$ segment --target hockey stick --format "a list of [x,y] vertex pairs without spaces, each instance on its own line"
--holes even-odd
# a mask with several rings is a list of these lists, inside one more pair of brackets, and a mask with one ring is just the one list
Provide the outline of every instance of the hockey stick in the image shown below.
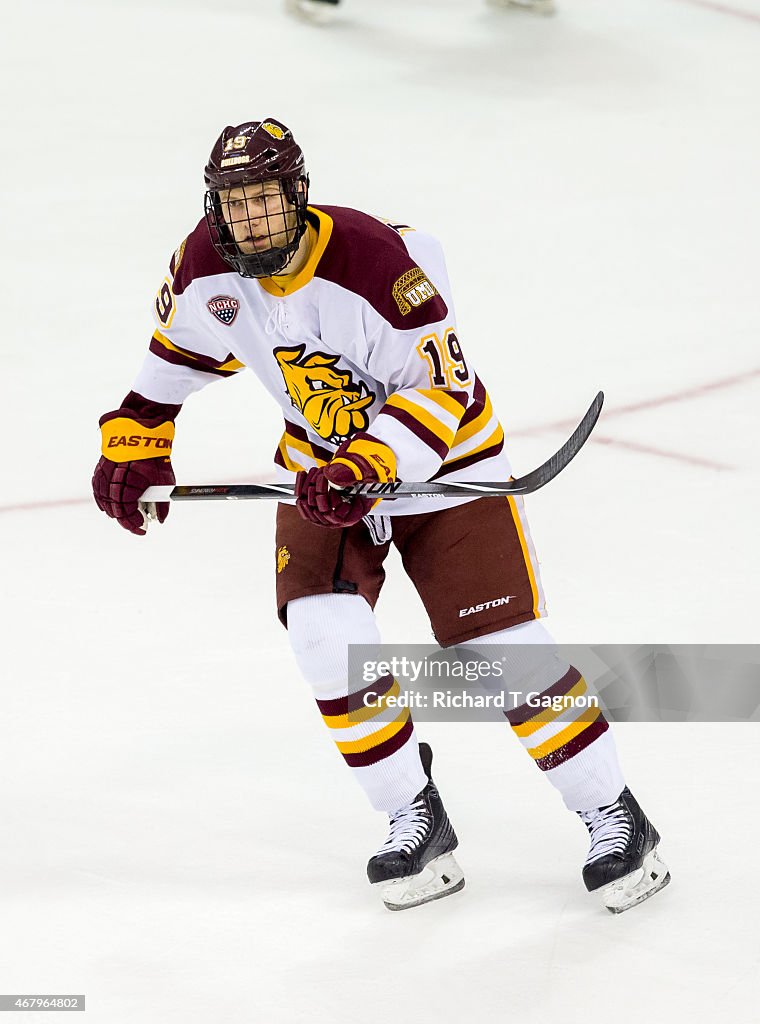
[[[384,501],[412,497],[436,497],[445,498],[475,496],[506,496],[534,492],[549,482],[563,470],[581,449],[590,435],[599,417],[605,396],[599,391],[576,429],[564,445],[541,466],[521,477],[505,482],[470,483],[466,482],[423,482],[419,483],[401,482],[358,485],[344,492],[348,496],[357,494],[382,497]],[[294,484],[245,484],[194,486],[190,485],[167,487],[156,486],[148,488],[140,498],[141,503],[187,500],[243,500],[294,497]]]

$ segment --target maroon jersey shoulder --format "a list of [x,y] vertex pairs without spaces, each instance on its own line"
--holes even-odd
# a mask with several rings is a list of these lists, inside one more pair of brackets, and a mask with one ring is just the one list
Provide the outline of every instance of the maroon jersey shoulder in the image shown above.
[[175,295],[181,295],[193,280],[204,277],[234,272],[222,259],[213,247],[205,217],[199,221],[195,228],[175,252],[170,262],[170,272],[173,277],[172,289]]
[[444,320],[448,314],[447,306],[435,287],[411,257],[401,237],[396,230],[370,215],[349,208],[317,205],[313,208],[331,217],[332,225],[330,238],[316,268],[315,277],[330,281],[362,297],[395,329],[404,330],[420,328]]

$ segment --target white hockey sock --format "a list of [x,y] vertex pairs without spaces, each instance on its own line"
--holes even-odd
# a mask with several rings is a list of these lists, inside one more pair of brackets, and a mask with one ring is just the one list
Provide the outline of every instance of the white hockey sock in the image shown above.
[[[613,737],[606,719],[599,708],[581,706],[588,686],[579,671],[559,657],[554,640],[541,622],[536,620],[478,638],[466,645],[473,650],[481,646],[502,645],[504,649],[507,689],[521,692],[507,714],[512,729],[537,765],[560,793],[567,807],[574,811],[594,809],[615,802],[625,785]],[[556,706],[542,706],[541,699],[554,701]]]
[[[392,712],[382,706],[382,697],[397,691],[398,685],[390,675],[369,685],[359,680],[349,680],[348,644],[380,644],[380,637],[373,611],[364,599],[358,595],[328,594],[300,598],[288,603],[288,632],[291,645],[303,676],[311,686],[320,712],[338,748],[375,809],[390,813],[406,805],[425,787],[427,780],[420,761],[418,744],[408,708]],[[379,696],[373,699],[378,708],[364,706],[364,693],[370,690]]]

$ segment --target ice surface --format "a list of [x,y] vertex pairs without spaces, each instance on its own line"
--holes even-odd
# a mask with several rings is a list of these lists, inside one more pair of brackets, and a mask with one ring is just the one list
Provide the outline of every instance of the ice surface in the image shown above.
[[[3,13],[3,316],[2,624],[0,988],[5,992],[85,992],[96,1024],[335,1021],[538,1021],[756,1020],[760,903],[755,882],[757,725],[623,725],[616,732],[629,784],[662,832],[674,883],[653,901],[615,920],[586,895],[579,878],[587,836],[505,730],[490,725],[420,727],[436,748],[436,774],[461,839],[464,894],[399,916],[385,913],[364,880],[364,864],[385,833],[332,748],[273,614],[272,506],[183,504],[143,541],[117,529],[86,500],[98,446],[97,417],[128,390],[151,331],[149,305],[170,254],[200,215],[201,169],[220,126],[269,113],[292,125],[309,158],[313,200],[350,205],[429,228],[445,243],[465,349],[489,387],[509,433],[515,471],[531,469],[562,442],[599,387],[608,395],[597,436],[561,478],[527,502],[556,636],[564,642],[755,642],[758,599],[758,313],[760,6],[653,0],[562,0],[554,20],[490,11],[476,0],[347,0],[333,29],[319,30],[287,20],[276,0],[25,3]],[[182,483],[265,477],[279,433],[278,412],[249,374],[194,397],[182,414],[174,462]],[[387,641],[428,641],[424,613],[396,558],[378,612]]]

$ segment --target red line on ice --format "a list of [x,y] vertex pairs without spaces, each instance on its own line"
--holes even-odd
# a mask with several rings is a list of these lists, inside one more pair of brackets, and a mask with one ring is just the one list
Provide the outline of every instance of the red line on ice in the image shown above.
[[652,446],[598,435],[594,432],[589,441],[604,445],[620,447],[639,453],[656,456],[686,463],[704,468],[722,470],[734,468],[727,465],[697,456],[670,451]]
[[[760,376],[760,367],[735,375],[638,402],[603,411],[602,420],[628,415],[664,406],[707,396],[713,392],[740,385]],[[694,455],[673,452],[636,442],[600,436],[596,433],[589,439],[593,442],[619,447],[710,469],[732,469],[733,467]],[[565,429],[575,425],[576,420],[565,419],[512,432],[515,436],[529,436],[557,429]]]
[[[23,511],[36,511],[78,505],[85,506],[90,505],[95,507],[93,497],[81,497],[66,499],[50,499],[0,506],[0,513]],[[261,483],[266,482],[264,478],[248,476],[244,481],[250,483]],[[214,482],[220,483],[240,483],[239,478]]]
[[[702,385],[698,385],[681,391],[604,411],[603,418],[608,419],[704,396],[712,392],[741,384],[760,376],[760,368],[748,371]],[[621,447],[640,452],[713,469],[733,468],[722,464],[695,456],[672,452],[638,443],[595,435],[590,439],[602,444]],[[21,511],[35,511],[81,505],[90,505],[93,498],[54,499],[34,501],[0,506],[0,514]],[[575,425],[577,421],[565,419],[510,432],[511,436],[529,436]],[[249,478],[248,482],[266,482]],[[226,483],[240,482],[231,480]]]
[[[627,405],[603,410],[601,419],[605,420],[663,406],[706,396],[714,391],[721,390],[747,382],[754,378],[760,377],[760,367],[752,370],[704,384]],[[527,436],[576,425],[577,420],[573,419],[565,419],[510,432],[516,436]]]
[[89,504],[94,499],[90,498],[73,498],[71,499],[52,499],[0,506],[0,513],[22,511],[33,511],[48,508],[57,508],[67,506],[82,505]]

